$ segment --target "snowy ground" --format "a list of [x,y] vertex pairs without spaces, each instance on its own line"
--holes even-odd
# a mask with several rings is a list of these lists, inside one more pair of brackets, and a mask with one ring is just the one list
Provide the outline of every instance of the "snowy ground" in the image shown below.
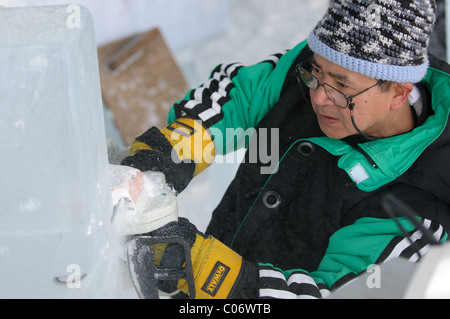
[[[291,48],[306,38],[311,30],[322,17],[328,5],[328,0],[317,0],[313,1],[305,0],[298,1],[288,0],[230,0],[230,13],[231,25],[228,31],[218,36],[174,52],[175,57],[184,73],[189,83],[193,87],[197,86],[207,80],[210,73],[218,64],[225,63],[240,62],[246,64],[256,63],[275,53]],[[225,191],[235,174],[238,163],[215,164],[195,179],[189,187],[179,197],[179,214],[189,218],[200,230],[204,230],[208,224],[211,212],[216,207]],[[242,154],[238,154],[237,159]]]

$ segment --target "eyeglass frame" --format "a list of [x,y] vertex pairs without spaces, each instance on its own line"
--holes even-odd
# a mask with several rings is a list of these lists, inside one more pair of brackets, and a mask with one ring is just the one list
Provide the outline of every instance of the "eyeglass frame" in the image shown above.
[[[321,86],[323,87],[326,94],[329,99],[338,107],[342,109],[345,109],[350,106],[352,110],[354,107],[353,99],[358,96],[363,94],[371,89],[384,83],[384,81],[380,80],[375,84],[368,88],[354,95],[349,96],[327,83],[321,83],[319,79],[306,69],[305,69],[301,64],[297,66],[296,73],[297,80],[305,85],[312,90],[317,90]],[[330,96],[325,86],[327,86],[334,90],[343,95],[347,102],[345,107],[338,105]],[[317,82],[317,86],[314,88],[309,85],[303,78],[300,74],[300,72],[306,73],[312,77]]]

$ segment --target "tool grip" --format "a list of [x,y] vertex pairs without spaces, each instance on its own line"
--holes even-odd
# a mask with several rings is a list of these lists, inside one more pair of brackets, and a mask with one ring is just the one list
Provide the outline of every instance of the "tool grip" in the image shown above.
[[[159,292],[157,286],[157,281],[173,281],[184,280],[188,283],[189,298],[194,299],[196,294],[195,289],[195,283],[193,273],[191,256],[190,252],[191,246],[181,237],[163,237],[141,236],[136,236],[129,241],[127,246],[128,264],[133,284],[140,299],[159,299]],[[184,268],[178,269],[161,269],[156,266],[154,262],[154,257],[153,246],[164,244],[170,245],[175,244],[183,248],[184,256]]]

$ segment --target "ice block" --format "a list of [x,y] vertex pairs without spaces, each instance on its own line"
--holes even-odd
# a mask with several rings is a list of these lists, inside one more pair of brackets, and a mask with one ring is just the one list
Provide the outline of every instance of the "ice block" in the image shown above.
[[59,5],[42,7],[8,8],[0,7],[0,95],[0,193],[0,298],[60,298],[73,293],[73,289],[81,289],[79,280],[91,272],[103,250],[110,225],[112,207],[97,53],[93,22],[89,11],[80,5]]

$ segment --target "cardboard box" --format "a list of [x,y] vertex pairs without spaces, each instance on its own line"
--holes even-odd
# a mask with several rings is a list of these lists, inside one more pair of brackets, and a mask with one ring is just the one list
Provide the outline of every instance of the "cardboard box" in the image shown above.
[[184,97],[188,89],[186,81],[175,61],[159,30],[156,28],[148,32],[123,39],[101,47],[98,50],[103,99],[106,105],[113,113],[115,123],[121,135],[126,146],[131,145],[136,138],[153,126],[164,128],[167,124],[167,116],[170,108],[174,102]]

